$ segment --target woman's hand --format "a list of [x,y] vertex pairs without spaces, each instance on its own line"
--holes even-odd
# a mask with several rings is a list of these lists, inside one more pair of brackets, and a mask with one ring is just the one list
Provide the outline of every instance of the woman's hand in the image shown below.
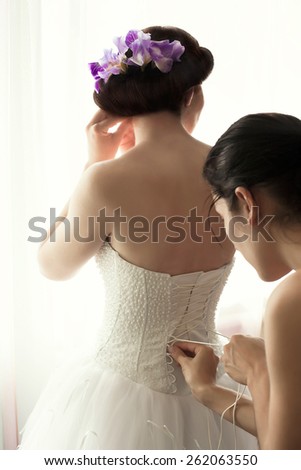
[[225,370],[232,379],[242,384],[248,384],[248,382],[254,375],[259,368],[266,368],[265,347],[263,338],[261,338],[239,335],[234,335],[228,344],[224,346],[224,353],[221,358],[221,360],[224,364]]
[[[133,131],[130,119],[116,116],[113,116],[102,110],[99,110],[87,126],[86,131],[88,143],[88,152],[89,156],[86,168],[94,163],[113,159],[116,155],[119,148],[123,152],[134,146],[135,142]],[[108,131],[119,123],[119,127],[113,133]]]
[[216,384],[216,370],[219,362],[219,358],[215,354],[211,347],[197,343],[183,342],[178,342],[170,347],[169,351],[174,360],[181,366],[184,377],[192,392],[198,400],[202,401],[202,395]]
[[[189,386],[193,394],[197,400],[229,421],[233,423],[233,412],[232,408],[237,398],[235,391],[223,387],[216,384],[216,370],[219,362],[219,358],[215,354],[211,347],[197,343],[179,342],[170,348],[170,354],[181,366],[185,379]],[[251,400],[247,397],[241,397],[237,406],[235,417],[235,424],[241,427],[252,434],[256,435],[256,426],[254,418],[254,410]]]

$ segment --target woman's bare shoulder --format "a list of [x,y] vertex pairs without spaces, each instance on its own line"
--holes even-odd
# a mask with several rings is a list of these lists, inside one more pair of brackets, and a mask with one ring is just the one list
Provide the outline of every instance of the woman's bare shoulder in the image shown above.
[[300,323],[301,321],[301,270],[297,270],[288,275],[279,283],[270,296],[267,305],[266,314],[266,318],[275,321],[287,321],[291,315],[300,317]]

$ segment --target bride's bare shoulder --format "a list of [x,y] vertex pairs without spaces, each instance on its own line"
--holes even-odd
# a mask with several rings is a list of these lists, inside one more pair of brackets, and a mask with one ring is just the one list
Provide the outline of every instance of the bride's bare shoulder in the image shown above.
[[199,140],[195,138],[191,138],[191,142],[193,146],[194,145],[196,149],[200,154],[205,159],[209,153],[212,147],[212,146]]

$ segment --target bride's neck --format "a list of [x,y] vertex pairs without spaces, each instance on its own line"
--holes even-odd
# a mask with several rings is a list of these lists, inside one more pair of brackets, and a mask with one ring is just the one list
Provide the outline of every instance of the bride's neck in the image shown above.
[[171,136],[169,134],[180,133],[186,133],[186,132],[181,123],[181,117],[175,114],[168,112],[158,112],[156,113],[151,113],[146,115],[136,116],[133,119],[133,124],[135,135],[135,139],[137,144],[147,141],[155,141],[162,138]]

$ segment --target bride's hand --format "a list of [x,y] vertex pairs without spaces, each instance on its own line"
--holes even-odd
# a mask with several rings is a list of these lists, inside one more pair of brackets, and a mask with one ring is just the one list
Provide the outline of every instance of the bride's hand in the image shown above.
[[[90,166],[94,163],[109,160],[114,158],[120,146],[122,151],[124,151],[124,147],[129,148],[129,138],[131,126],[130,119],[128,118],[113,116],[102,110],[98,110],[97,112],[89,123],[86,128],[86,132],[88,144],[88,162],[86,166]],[[119,124],[119,127],[114,132],[110,132],[110,129]]]
[[219,362],[219,358],[215,354],[211,347],[197,343],[183,342],[176,342],[169,350],[171,355],[176,362],[181,366],[184,377],[193,394],[201,401],[203,393],[212,387],[216,385],[216,370]]

